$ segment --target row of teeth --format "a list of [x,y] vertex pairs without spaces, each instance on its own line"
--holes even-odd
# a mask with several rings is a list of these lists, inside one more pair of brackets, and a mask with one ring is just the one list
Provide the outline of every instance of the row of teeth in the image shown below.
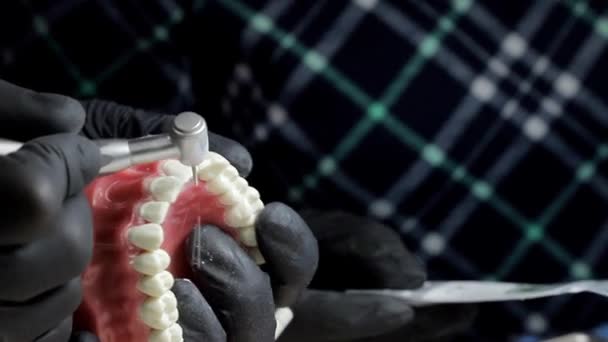
[[[148,297],[139,308],[139,317],[151,330],[149,342],[183,342],[183,332],[177,321],[179,317],[176,298],[171,289],[174,283],[173,275],[166,270],[170,264],[172,258],[161,247],[164,240],[164,231],[162,226],[171,204],[176,201],[184,184],[192,178],[191,168],[186,166],[175,160],[164,161],[162,168],[164,175],[146,181],[145,185],[154,200],[142,204],[139,209],[139,214],[147,223],[129,228],[127,237],[131,244],[144,251],[132,259],[132,266],[141,276],[137,284],[137,289]],[[236,169],[224,158],[218,154],[211,152],[209,157],[198,166],[198,179],[204,181],[207,191],[217,196],[226,209],[224,220],[227,225],[238,230],[241,243],[246,246],[252,258],[259,264],[265,262],[257,246],[254,225],[255,219],[264,206],[257,190],[249,186],[246,180],[240,177]]]

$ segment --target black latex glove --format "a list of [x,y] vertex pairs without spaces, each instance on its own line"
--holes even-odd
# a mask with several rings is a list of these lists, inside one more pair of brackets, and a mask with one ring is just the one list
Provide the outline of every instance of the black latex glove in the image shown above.
[[29,341],[67,341],[72,327],[71,317],[81,300],[80,275],[90,260],[92,248],[92,223],[89,206],[81,189],[97,175],[100,165],[99,150],[95,144],[77,135],[84,121],[84,110],[77,101],[60,95],[35,93],[0,80],[0,137],[27,142],[19,151],[0,158],[0,216],[2,220],[0,224],[0,341],[14,342]]
[[[191,281],[177,280],[173,290],[178,300],[179,322],[184,331],[185,342],[199,341],[214,342],[226,341],[245,342],[259,342],[274,341],[275,322],[274,317],[274,308],[292,305],[301,291],[310,283],[317,265],[318,253],[316,241],[305,222],[291,208],[279,203],[269,203],[261,213],[255,223],[259,248],[266,260],[265,272],[239,247],[235,241],[216,227],[207,225],[194,229],[189,238],[186,248],[195,277]],[[84,103],[87,113],[87,119],[82,133],[91,138],[128,138],[164,132],[170,128],[172,116],[139,110],[109,102],[96,100]],[[252,168],[251,156],[245,148],[233,141],[210,133],[210,149],[224,156],[236,167],[242,177],[246,177]],[[73,341],[90,341],[91,335],[80,333],[74,336]]]
[[316,341],[433,341],[446,338],[464,330],[472,323],[475,311],[471,306],[440,306],[414,310],[407,303],[394,298],[375,295],[343,293],[344,289],[376,289],[380,288],[413,289],[421,286],[426,278],[426,272],[409,251],[404,247],[398,234],[386,226],[367,219],[340,212],[322,212],[310,210],[301,213],[319,242],[320,260],[318,270],[311,284],[311,289],[305,292],[294,307],[295,319],[279,340],[283,342]]

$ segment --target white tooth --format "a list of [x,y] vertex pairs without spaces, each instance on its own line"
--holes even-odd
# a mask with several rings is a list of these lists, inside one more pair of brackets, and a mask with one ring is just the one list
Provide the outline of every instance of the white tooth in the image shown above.
[[150,334],[148,342],[183,342],[183,330],[179,324],[175,323],[168,328],[163,330],[152,330]]
[[184,182],[186,182],[192,178],[192,173],[191,168],[187,166],[176,160],[168,160],[163,163],[162,168],[163,172],[169,176],[173,176],[178,178]]
[[237,228],[253,225],[255,220],[255,216],[253,211],[247,202],[242,202],[228,209],[225,214],[224,220],[226,224],[232,227]]
[[161,249],[156,250],[151,252],[145,252],[140,254],[133,258],[133,268],[138,272],[147,275],[154,275],[159,273],[165,270],[169,266],[171,259],[167,252]]
[[249,204],[255,216],[256,215],[264,208],[264,203],[260,200],[262,199],[255,199],[257,200],[250,201]]
[[164,233],[161,225],[153,223],[134,226],[129,228],[127,233],[128,239],[133,245],[142,249],[150,251],[160,248],[160,247],[163,242],[164,238]]
[[220,195],[230,191],[231,189],[232,182],[226,178],[221,175],[218,176],[206,182],[206,189],[211,193],[216,195]]
[[163,294],[170,290],[173,286],[174,282],[174,278],[170,272],[166,271],[163,271],[159,273],[151,276],[145,275],[141,277],[137,284],[137,289],[143,293],[153,297],[159,297]]
[[261,265],[265,263],[265,260],[260,250],[256,247],[257,248],[252,248],[248,249],[248,253],[251,257],[256,263],[256,264]]
[[208,155],[208,160],[218,163],[220,163],[229,164],[229,163],[226,158],[225,158],[221,155],[215,152],[211,152],[211,150]]
[[233,182],[233,186],[240,195],[242,196],[247,193],[246,192],[249,186],[247,181],[243,178],[239,177]]
[[201,167],[200,165],[199,167],[198,174],[197,174],[199,179],[204,181],[208,181],[213,179],[217,177],[226,167],[226,166],[227,165],[218,163],[211,162],[207,164],[206,164]]
[[241,197],[241,195],[235,190],[237,189],[232,188],[227,192],[219,196],[219,202],[225,205],[226,206],[233,206],[238,203]]
[[169,291],[159,297],[150,297],[144,301],[140,307],[139,312],[140,317],[145,324],[157,330],[163,330],[168,328],[172,325],[177,322],[179,314],[177,308],[177,300],[173,292]]
[[167,176],[163,177],[158,177],[152,180],[149,184],[148,188],[155,200],[159,201],[163,201],[172,203],[176,201],[176,200],[179,195],[183,185],[183,181],[179,178],[174,176]]
[[260,194],[257,189],[256,189],[252,187],[248,187],[246,196],[249,201],[251,202],[255,201],[260,200]]
[[253,226],[249,226],[239,230],[239,239],[245,246],[252,247],[256,247],[257,245],[256,232],[254,227]]
[[221,173],[214,178],[212,178],[206,181],[206,186],[209,191],[214,194],[220,195],[226,193],[232,189],[232,184],[238,177],[238,171],[233,166],[229,165],[224,168]]
[[151,201],[145,203],[141,205],[140,210],[140,216],[149,222],[154,223],[162,224],[164,220],[169,209],[170,204],[168,202],[156,201]]

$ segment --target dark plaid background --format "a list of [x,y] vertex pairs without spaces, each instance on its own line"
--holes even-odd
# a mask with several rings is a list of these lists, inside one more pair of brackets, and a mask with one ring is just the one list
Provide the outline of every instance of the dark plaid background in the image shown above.
[[[551,282],[591,278],[608,278],[605,260],[608,241],[608,178],[605,171],[608,145],[603,136],[608,132],[608,19],[605,1],[543,0],[494,1],[268,0],[47,1],[4,1],[0,11],[0,77],[27,87],[82,97],[98,97],[140,107],[173,113],[193,109],[205,114],[212,128],[248,144],[256,162],[252,183],[262,191],[265,200],[284,200],[296,207],[341,208],[376,218],[402,232],[404,240],[426,263],[432,279],[489,279],[531,282]],[[478,323],[468,339],[494,341],[529,334],[549,336],[574,330],[592,329],[608,319],[608,300],[582,295],[537,301],[483,306]]]

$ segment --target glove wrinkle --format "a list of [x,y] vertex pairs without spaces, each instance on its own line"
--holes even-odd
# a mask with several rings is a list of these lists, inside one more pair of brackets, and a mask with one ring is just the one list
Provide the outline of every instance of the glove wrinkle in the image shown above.
[[61,133],[77,133],[84,123],[85,117],[84,109],[77,101],[69,97],[57,94],[35,92],[4,81],[0,79],[0,137],[24,142],[40,136]]
[[211,342],[226,342],[226,334],[211,307],[197,288],[191,281],[184,279],[177,279],[172,289],[178,300],[178,310],[180,314],[178,322],[184,331],[184,340],[188,342],[200,341]]
[[255,225],[259,248],[268,260],[266,268],[272,279],[275,298],[275,303],[279,306],[290,306],[295,302],[301,290],[309,285],[317,268],[319,256],[316,240],[307,225],[295,211],[281,203],[269,203],[259,215]]
[[87,113],[85,123],[82,131],[84,135],[92,139],[103,139],[120,137],[129,139],[152,134],[159,134],[167,131],[169,127],[167,123],[171,124],[172,116],[150,111],[146,111],[118,104],[114,102],[94,99],[95,100],[81,101]]
[[205,298],[214,309],[226,332],[228,341],[241,342],[267,342],[274,341],[274,331],[276,324],[274,317],[274,303],[269,278],[234,240],[215,226],[205,225],[194,229],[187,241],[189,261],[193,269],[193,281],[201,290],[205,294]]
[[328,341],[347,341],[352,339],[370,336],[376,336],[393,331],[411,321],[414,315],[412,310],[405,302],[386,297],[343,293],[339,292],[312,290],[307,290],[303,295],[299,304],[294,307],[294,314],[297,319],[289,326],[279,342]]
[[320,259],[319,267],[312,283],[313,288],[340,290],[352,288],[366,289],[373,288],[411,289],[420,287],[426,279],[426,272],[416,258],[404,247],[398,234],[391,229],[379,223],[340,211],[322,212],[315,210],[304,210],[302,215],[319,241]]

